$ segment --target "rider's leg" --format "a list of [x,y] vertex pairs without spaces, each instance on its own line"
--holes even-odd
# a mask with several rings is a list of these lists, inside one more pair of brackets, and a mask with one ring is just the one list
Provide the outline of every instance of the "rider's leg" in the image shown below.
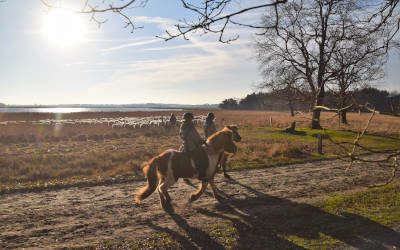
[[198,179],[204,181],[206,181],[209,176],[205,176],[207,175],[207,170],[209,166],[209,161],[208,156],[204,149],[200,147],[197,150],[196,148],[194,155],[196,166],[198,173]]

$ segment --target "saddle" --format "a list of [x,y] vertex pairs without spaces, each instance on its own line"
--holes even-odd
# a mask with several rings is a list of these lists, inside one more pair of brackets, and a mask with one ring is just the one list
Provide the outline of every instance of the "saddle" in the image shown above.
[[199,175],[199,177],[197,177],[201,180],[206,180],[206,171],[209,165],[209,161],[208,156],[204,148],[200,146],[189,152],[184,152],[185,155],[189,158],[193,160],[195,164],[195,167]]

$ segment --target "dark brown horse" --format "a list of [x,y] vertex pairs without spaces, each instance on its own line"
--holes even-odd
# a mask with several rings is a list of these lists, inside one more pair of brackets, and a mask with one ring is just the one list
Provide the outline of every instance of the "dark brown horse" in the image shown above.
[[[147,185],[139,190],[135,195],[135,202],[139,203],[153,193],[157,189],[159,194],[162,207],[166,209],[172,208],[170,203],[171,199],[167,190],[180,178],[198,178],[198,174],[194,162],[185,153],[171,149],[165,151],[148,162],[143,169],[144,174],[147,179]],[[234,141],[240,141],[241,137],[238,133],[236,128],[228,126],[212,135],[203,146],[209,158],[209,164],[206,170],[206,179],[209,181],[202,181],[197,191],[191,194],[190,198],[190,202],[197,200],[200,197],[207,187],[209,182],[215,197],[216,188],[213,180],[221,157],[225,152],[233,154],[237,152],[237,148]]]

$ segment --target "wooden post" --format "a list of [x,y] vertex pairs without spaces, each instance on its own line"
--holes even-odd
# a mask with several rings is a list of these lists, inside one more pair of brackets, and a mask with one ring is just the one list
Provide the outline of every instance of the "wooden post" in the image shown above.
[[270,127],[272,127],[272,117],[269,118]]
[[323,145],[322,142],[322,136],[321,134],[317,134],[317,150],[318,154],[323,154],[322,145]]

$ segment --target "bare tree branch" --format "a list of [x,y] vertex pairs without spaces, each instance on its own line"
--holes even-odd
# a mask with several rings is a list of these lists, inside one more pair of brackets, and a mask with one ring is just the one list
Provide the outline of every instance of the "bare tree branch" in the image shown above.
[[[204,33],[213,33],[219,35],[219,41],[223,43],[229,43],[239,38],[238,34],[229,38],[224,38],[224,35],[229,25],[235,25],[260,29],[276,28],[276,25],[272,25],[268,27],[249,24],[233,20],[234,17],[239,16],[245,13],[258,9],[263,9],[273,7],[275,11],[277,11],[276,6],[287,2],[287,0],[275,0],[269,3],[247,7],[239,10],[228,13],[224,13],[228,6],[233,4],[231,0],[206,0],[199,7],[185,0],[181,0],[183,7],[193,12],[198,15],[198,18],[194,21],[183,20],[183,23],[175,25],[177,32],[166,31],[166,36],[158,36],[167,41],[179,37],[187,39],[187,35],[196,31],[201,31]],[[276,16],[278,16],[278,12],[274,12]]]
[[[378,112],[374,109],[370,109],[367,104],[358,106],[363,106],[368,109],[371,113],[363,129],[358,132],[353,142],[337,142],[333,140],[330,136],[327,136],[328,140],[335,145],[339,147],[349,160],[349,164],[346,170],[350,169],[356,162],[367,164],[377,164],[381,167],[387,168],[391,169],[391,174],[389,178],[383,183],[370,186],[374,187],[386,185],[390,183],[395,179],[397,171],[399,170],[399,165],[400,149],[395,149],[384,152],[385,156],[380,159],[371,159],[367,157],[362,156],[358,151],[360,149],[369,153],[383,153],[372,149],[371,148],[362,146],[360,142],[366,134],[369,127],[374,117]],[[334,109],[327,107],[319,107],[319,108],[332,111],[338,109]],[[347,145],[351,146],[351,149],[345,146],[343,145]]]
[[105,19],[99,19],[96,14],[103,13],[114,13],[122,18],[125,24],[124,27],[126,28],[130,28],[131,32],[139,28],[142,28],[142,26],[138,26],[134,23],[134,19],[125,13],[126,10],[134,8],[145,7],[148,1],[149,0],[139,0],[141,1],[136,0],[122,1],[121,5],[115,5],[111,0],[111,3],[106,3],[109,1],[96,1],[101,2],[102,6],[95,5],[91,5],[89,0],[83,1],[83,7],[79,9],[73,9],[69,7],[60,4],[52,3],[55,1],[47,0],[40,0],[47,8],[52,9],[57,8],[75,12],[81,14],[90,14],[90,20],[95,22],[99,27],[103,24],[109,20]]
[[[183,19],[179,23],[175,24],[174,29],[165,30],[165,36],[156,36],[167,41],[176,38],[181,37],[187,40],[189,34],[199,31],[205,33],[217,34],[219,42],[228,43],[240,37],[236,34],[229,38],[225,38],[225,32],[233,26],[241,26],[258,29],[275,28],[278,20],[278,10],[277,5],[282,4],[287,2],[287,0],[270,0],[265,3],[241,8],[232,8],[239,1],[225,0],[205,0],[195,4],[187,0],[180,0],[183,8],[195,14],[194,18],[190,20]],[[127,14],[127,10],[140,7],[145,7],[149,0],[121,0],[119,4],[115,4],[111,1],[103,0],[83,1],[83,7],[79,9],[72,9],[65,6],[56,4],[59,1],[45,0],[40,0],[47,8],[60,8],[70,10],[78,13],[91,15],[91,20],[97,23],[99,26],[108,20],[97,18],[98,14],[107,13],[114,13],[122,18],[125,23],[125,28],[130,28],[132,32],[136,29],[143,27],[135,24],[134,17]],[[234,19],[235,17],[239,17],[244,14],[256,10],[263,9],[270,10],[275,12],[276,20],[276,24],[272,25],[268,27],[245,23]],[[92,5],[91,2],[99,3],[97,5]]]

